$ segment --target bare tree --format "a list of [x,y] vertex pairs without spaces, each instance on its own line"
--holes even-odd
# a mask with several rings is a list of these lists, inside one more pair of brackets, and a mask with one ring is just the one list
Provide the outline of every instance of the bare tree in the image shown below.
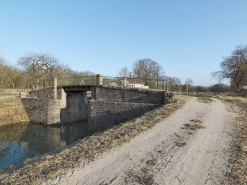
[[79,72],[72,69],[68,65],[59,64],[58,60],[48,54],[38,54],[32,53],[20,58],[18,62],[19,67],[14,66],[9,64],[4,58],[0,56],[0,89],[9,88],[33,88],[35,89],[40,86],[45,87],[52,86],[54,77],[61,78],[77,77],[86,76],[92,76],[96,74],[88,70]]
[[20,72],[22,72],[17,68],[9,64],[1,57],[0,60],[0,88],[14,88],[19,87],[20,81],[23,78],[20,76]]
[[179,89],[179,87],[181,84],[181,80],[179,78],[175,77],[170,77],[166,76],[165,79],[165,81],[166,79],[168,84],[169,90],[173,92],[175,89]]
[[210,91],[213,92],[219,93],[222,92],[228,92],[230,88],[228,85],[220,83],[210,86]]
[[172,88],[171,90],[174,91],[175,89],[179,89],[178,88],[181,84],[181,80],[178,78],[174,77],[170,79],[172,80],[170,81]]
[[127,67],[123,67],[119,72],[118,76],[119,74],[119,77],[128,77],[132,74],[131,73],[128,69]]
[[145,79],[161,79],[164,74],[164,72],[163,67],[156,62],[151,60],[152,59],[139,59],[141,60],[137,60],[133,65],[133,71],[134,75],[138,78]]
[[4,75],[5,71],[5,62],[3,58],[1,56],[0,61],[0,88],[4,88],[4,83],[5,73]]
[[188,93],[188,96],[191,89],[192,84],[193,86],[193,81],[191,79],[187,79],[185,83],[185,84],[187,87],[187,95]]
[[204,92],[204,88],[201,86],[196,86],[196,91],[197,93],[202,92]]
[[25,56],[20,58],[18,62],[18,65],[22,66],[27,73],[28,73],[31,78],[29,79],[32,84],[35,85],[34,87],[36,90],[36,86],[40,84],[41,84],[43,79],[46,77],[46,80],[51,81],[52,81],[55,76],[54,76],[57,69],[58,64],[58,60],[48,54],[40,54],[34,53],[30,53]]
[[191,79],[187,79],[185,83],[185,84],[189,86],[193,85],[193,81]]
[[212,73],[212,76],[218,78],[219,80],[219,82],[227,78],[234,82],[235,86],[235,90],[236,92],[240,92],[240,87],[242,82],[246,79],[247,75],[247,46],[238,46],[236,50],[233,51],[231,56],[223,58],[225,60],[220,63],[221,71],[217,71]]
[[95,76],[95,73],[91,71],[87,70],[85,71],[83,71],[79,72],[79,75],[82,76]]

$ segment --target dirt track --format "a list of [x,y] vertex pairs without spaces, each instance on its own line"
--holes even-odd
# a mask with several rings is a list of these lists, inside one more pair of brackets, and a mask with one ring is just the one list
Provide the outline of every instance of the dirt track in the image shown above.
[[[214,99],[214,102],[209,104],[198,102],[196,98],[190,98],[185,106],[177,111],[169,117],[163,120],[152,128],[142,133],[127,143],[118,148],[115,148],[105,153],[97,160],[87,165],[83,168],[68,172],[66,175],[46,184],[75,184],[79,185],[86,184],[155,184],[173,185],[180,184],[186,185],[210,184],[221,184],[224,180],[224,176],[227,170],[227,160],[228,156],[226,151],[230,141],[230,136],[229,132],[231,128],[231,122],[235,115],[227,110],[227,107],[220,100]],[[191,123],[193,119],[201,120],[205,128],[194,131],[187,129],[182,129],[184,124]]]

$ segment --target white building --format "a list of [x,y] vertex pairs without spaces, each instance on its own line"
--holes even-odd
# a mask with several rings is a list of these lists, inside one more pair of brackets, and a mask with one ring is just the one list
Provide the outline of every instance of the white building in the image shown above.
[[139,79],[129,78],[127,78],[126,82],[127,86],[129,86],[137,88],[141,88],[148,89],[149,87],[150,86],[145,86],[145,83]]

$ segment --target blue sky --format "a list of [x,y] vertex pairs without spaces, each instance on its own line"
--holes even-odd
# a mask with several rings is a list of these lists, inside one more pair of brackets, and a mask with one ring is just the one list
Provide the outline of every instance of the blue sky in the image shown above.
[[108,76],[116,76],[122,67],[127,67],[131,70],[134,62],[139,59],[150,58],[162,65],[165,71],[165,75],[180,78],[183,83],[189,78],[193,80],[194,84],[207,86],[217,83],[217,79],[212,79],[210,73],[219,69],[219,65],[224,56],[228,56],[239,45],[245,45],[247,38],[247,26],[246,22],[247,16],[247,0],[207,0],[203,1],[193,0],[169,0],[101,0],[82,0],[78,1],[48,0],[33,1],[21,0],[0,0],[0,54],[12,64],[16,65],[18,58],[29,52],[49,53],[75,70],[82,71],[88,70]]

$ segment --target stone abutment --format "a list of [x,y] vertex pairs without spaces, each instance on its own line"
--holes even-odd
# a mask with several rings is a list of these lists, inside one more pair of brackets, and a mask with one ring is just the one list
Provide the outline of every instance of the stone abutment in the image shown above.
[[54,91],[54,87],[32,91],[28,93],[27,97],[22,98],[22,101],[30,120],[36,122],[47,124],[67,123],[78,122],[88,120],[88,128],[90,132],[102,131],[124,122],[140,116],[145,113],[154,109],[171,101],[172,95],[168,94],[163,91],[159,90],[141,89],[125,87],[117,87],[109,86],[94,85],[90,86],[62,87],[57,87]]

